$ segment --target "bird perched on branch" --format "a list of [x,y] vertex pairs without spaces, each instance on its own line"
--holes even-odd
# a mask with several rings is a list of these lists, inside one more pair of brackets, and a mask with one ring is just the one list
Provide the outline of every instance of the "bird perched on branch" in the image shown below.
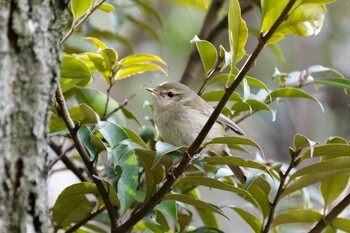
[[[154,118],[154,122],[160,135],[163,139],[165,141],[176,146],[190,146],[197,136],[207,121],[214,109],[205,101],[192,90],[183,84],[176,82],[165,82],[154,88],[145,88],[153,94],[154,98],[153,110]],[[232,130],[239,135],[244,135],[244,132],[231,120],[222,114],[221,113],[206,137],[204,141],[205,142],[217,137],[222,137],[226,135],[225,126]],[[224,144],[213,144],[206,147],[204,150],[211,151],[222,156],[230,156],[229,148]],[[237,178],[244,184],[246,180],[246,177],[242,168],[235,166],[230,166],[230,168]]]

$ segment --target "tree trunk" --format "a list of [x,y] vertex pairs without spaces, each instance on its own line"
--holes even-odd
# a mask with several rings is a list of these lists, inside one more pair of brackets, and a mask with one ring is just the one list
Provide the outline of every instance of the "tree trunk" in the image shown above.
[[66,1],[60,0],[39,0],[35,1],[19,0],[0,0],[0,232],[52,232],[48,207],[47,188],[46,180],[47,176],[47,128],[52,100],[58,77],[59,71],[61,48],[59,43],[65,26]]

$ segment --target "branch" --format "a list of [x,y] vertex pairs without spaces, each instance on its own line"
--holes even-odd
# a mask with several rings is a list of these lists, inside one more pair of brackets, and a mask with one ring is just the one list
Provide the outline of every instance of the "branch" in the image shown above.
[[102,0],[99,2],[90,9],[87,12],[81,20],[76,24],[74,24],[74,20],[71,27],[67,33],[60,42],[60,44],[63,44],[71,35],[74,32],[85,22],[94,11],[98,9],[98,7],[102,5],[106,0]]
[[107,192],[104,187],[102,180],[97,179],[98,175],[92,162],[89,157],[89,155],[85,148],[76,131],[75,130],[75,126],[69,114],[60,85],[58,85],[56,92],[56,100],[59,107],[60,114],[64,121],[70,133],[75,144],[76,149],[79,153],[94,182],[101,196],[101,197],[105,204],[110,220],[112,229],[116,228],[116,212]]
[[278,190],[274,199],[273,203],[270,204],[270,208],[271,207],[267,222],[265,225],[263,231],[262,229],[262,233],[268,233],[270,227],[272,223],[277,205],[280,198],[284,190],[284,186],[286,179],[291,171],[294,167],[295,163],[295,158],[296,160],[297,156],[296,152],[293,152],[292,159],[287,170],[284,174],[280,174],[280,182]]
[[108,87],[106,93],[107,91],[107,97],[105,105],[104,112],[102,118],[102,120],[106,120],[108,118],[107,115],[108,107],[110,96],[110,92],[113,85],[112,81],[111,80],[110,78],[110,84],[108,84]]
[[[67,168],[75,174],[81,181],[85,182],[89,182],[89,180],[83,175],[81,171],[66,155],[66,153],[62,153],[61,149],[57,144],[52,141],[49,141],[49,146],[54,150],[57,155],[63,155],[61,158],[61,160]],[[71,145],[74,147],[74,144]],[[49,166],[51,167],[53,164]],[[57,159],[56,161],[58,161]]]
[[322,232],[322,230],[326,228],[329,224],[331,224],[334,219],[350,204],[350,192],[346,197],[333,208],[332,211],[319,221],[309,232],[310,233],[317,233]]
[[103,207],[99,209],[93,213],[88,216],[84,219],[77,223],[65,232],[66,233],[72,233],[76,232],[79,228],[89,221],[97,216],[105,210],[106,208],[104,205]]
[[116,228],[113,233],[129,231],[132,227],[152,210],[171,189],[178,177],[183,174],[193,157],[197,152],[201,144],[215,122],[231,95],[248,72],[253,66],[259,54],[269,39],[277,29],[279,25],[283,22],[296,0],[290,0],[276,21],[265,35],[262,35],[257,46],[254,51],[243,66],[232,85],[227,88],[224,95],[211,115],[203,128],[195,140],[185,153],[178,166],[174,169],[172,174],[168,174],[166,181],[154,195],[150,199],[147,203],[146,203],[137,211],[124,223]]

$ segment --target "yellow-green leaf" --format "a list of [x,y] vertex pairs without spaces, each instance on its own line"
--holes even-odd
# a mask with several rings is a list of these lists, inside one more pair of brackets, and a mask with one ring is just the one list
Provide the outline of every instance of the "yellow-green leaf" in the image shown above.
[[115,10],[115,9],[113,5],[106,3],[102,3],[104,4],[100,5],[98,9],[102,10],[103,11],[108,13],[116,11]]
[[73,15],[75,21],[77,19],[86,13],[90,8],[93,1],[91,0],[71,0],[71,8]]
[[[284,38],[285,34],[295,34],[300,36],[304,36],[317,35],[322,27],[326,11],[325,7],[322,0],[313,1],[309,0],[307,1],[302,1],[294,5],[290,13],[280,25],[276,31],[270,39],[269,38],[268,44],[274,43]],[[287,0],[262,0],[262,6],[263,18],[261,28],[261,32],[265,33],[269,30],[281,13],[288,2]]]
[[123,67],[117,71],[116,75],[114,77],[115,80],[117,80],[129,77],[134,75],[143,73],[149,71],[160,71],[166,75],[167,75],[167,73],[164,69],[157,65],[153,64],[134,64],[136,65],[126,66],[128,67]]
[[323,216],[319,213],[313,210],[303,209],[294,209],[296,210],[291,210],[278,215],[273,221],[272,223],[272,227],[283,224],[298,223],[308,223],[315,222],[319,221],[322,217]]
[[167,64],[159,57],[155,55],[147,54],[135,54],[122,58],[124,59],[120,60],[119,64],[123,66],[127,66],[131,65],[149,63],[154,62],[158,62],[165,65]]
[[89,40],[93,42],[93,43],[96,48],[96,49],[101,50],[99,49],[104,49],[108,48],[103,42],[96,38],[92,37],[84,37],[83,39]]
[[73,56],[65,54],[63,57],[61,67],[61,78],[74,79],[86,79],[84,78],[90,79],[91,75],[90,71],[86,64],[81,60]]
[[232,55],[231,61],[232,67],[241,59],[242,59],[245,54],[245,52],[244,47],[248,37],[248,29],[245,22],[241,17],[241,11],[240,6],[238,0],[231,0],[229,1],[229,5],[228,24],[229,22],[228,30],[231,53],[231,57]]
[[215,66],[217,62],[218,57],[217,52],[215,46],[208,41],[199,39],[197,35],[189,42],[194,43],[195,43],[201,59],[205,70],[205,72],[208,76],[208,74]]

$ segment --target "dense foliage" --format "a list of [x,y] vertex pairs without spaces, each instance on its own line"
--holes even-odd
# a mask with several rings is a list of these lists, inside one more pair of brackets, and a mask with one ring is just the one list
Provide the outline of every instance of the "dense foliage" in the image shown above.
[[[70,28],[62,42],[66,47],[66,52],[63,56],[59,83],[50,121],[50,145],[57,157],[52,163],[51,168],[59,160],[82,181],[68,187],[62,191],[52,209],[52,219],[56,230],[63,229],[69,232],[124,232],[129,230],[151,232],[223,232],[217,218],[228,218],[233,224],[237,219],[230,219],[223,210],[230,209],[236,212],[249,226],[253,232],[283,231],[303,229],[312,232],[335,232],[339,229],[350,233],[350,219],[338,216],[350,203],[350,195],[347,187],[350,171],[350,145],[346,139],[339,137],[330,137],[324,143],[317,143],[300,134],[295,134],[293,146],[289,148],[290,160],[288,164],[271,161],[256,142],[246,137],[230,136],[215,139],[204,145],[226,143],[232,150],[232,154],[256,154],[256,160],[245,159],[240,156],[220,157],[207,154],[196,155],[202,142],[198,141],[189,148],[177,148],[156,138],[155,129],[143,125],[131,110],[127,109],[129,98],[120,104],[109,95],[114,85],[124,79],[148,72],[167,75],[167,64],[158,56],[146,53],[134,53],[132,44],[125,37],[109,32],[100,39],[91,22],[84,30],[87,36],[73,41],[87,41],[95,46],[94,52],[75,47],[68,40],[85,24],[89,24],[89,18],[98,10],[117,15],[121,23],[130,23],[149,34],[156,41],[160,40],[158,33],[152,26],[152,20],[162,25],[162,16],[151,1],[131,1],[123,4],[89,0],[71,0],[72,19]],[[201,88],[197,91],[203,98],[236,122],[240,122],[260,111],[268,111],[275,118],[277,109],[270,106],[274,103],[280,102],[287,98],[303,98],[316,102],[324,112],[322,104],[316,97],[303,90],[304,87],[325,85],[338,87],[340,92],[350,90],[350,81],[334,69],[318,65],[311,66],[303,70],[286,73],[276,70],[274,77],[279,87],[272,89],[258,78],[247,75],[262,50],[267,46],[280,58],[281,52],[276,44],[288,34],[307,36],[317,34],[321,29],[326,13],[326,5],[333,0],[276,0],[246,1],[231,0],[223,1],[212,0],[203,28],[213,30],[227,30],[229,47],[214,46],[210,32],[194,36],[192,42],[196,47],[205,72],[200,78]],[[234,193],[244,204],[237,206],[229,204],[220,207],[218,203],[209,203],[201,199],[202,187]],[[240,15],[255,8],[260,10],[261,25],[259,29],[249,28]],[[248,177],[246,184],[239,183],[225,165],[237,165],[247,169]],[[131,54],[121,58],[116,50],[105,42],[105,37],[122,43]],[[246,53],[245,48],[248,37],[257,37],[257,45],[251,54]],[[127,10],[130,5],[140,10],[145,17],[142,21]],[[104,79],[106,92],[95,89],[93,83]],[[206,8],[205,1],[192,1],[193,7]],[[142,130],[138,131],[128,126],[130,122],[136,123]],[[201,222],[194,224],[194,216],[199,216]],[[319,189],[309,187],[319,182]],[[71,151],[78,151],[79,157]],[[235,92],[239,86],[241,91]]]

